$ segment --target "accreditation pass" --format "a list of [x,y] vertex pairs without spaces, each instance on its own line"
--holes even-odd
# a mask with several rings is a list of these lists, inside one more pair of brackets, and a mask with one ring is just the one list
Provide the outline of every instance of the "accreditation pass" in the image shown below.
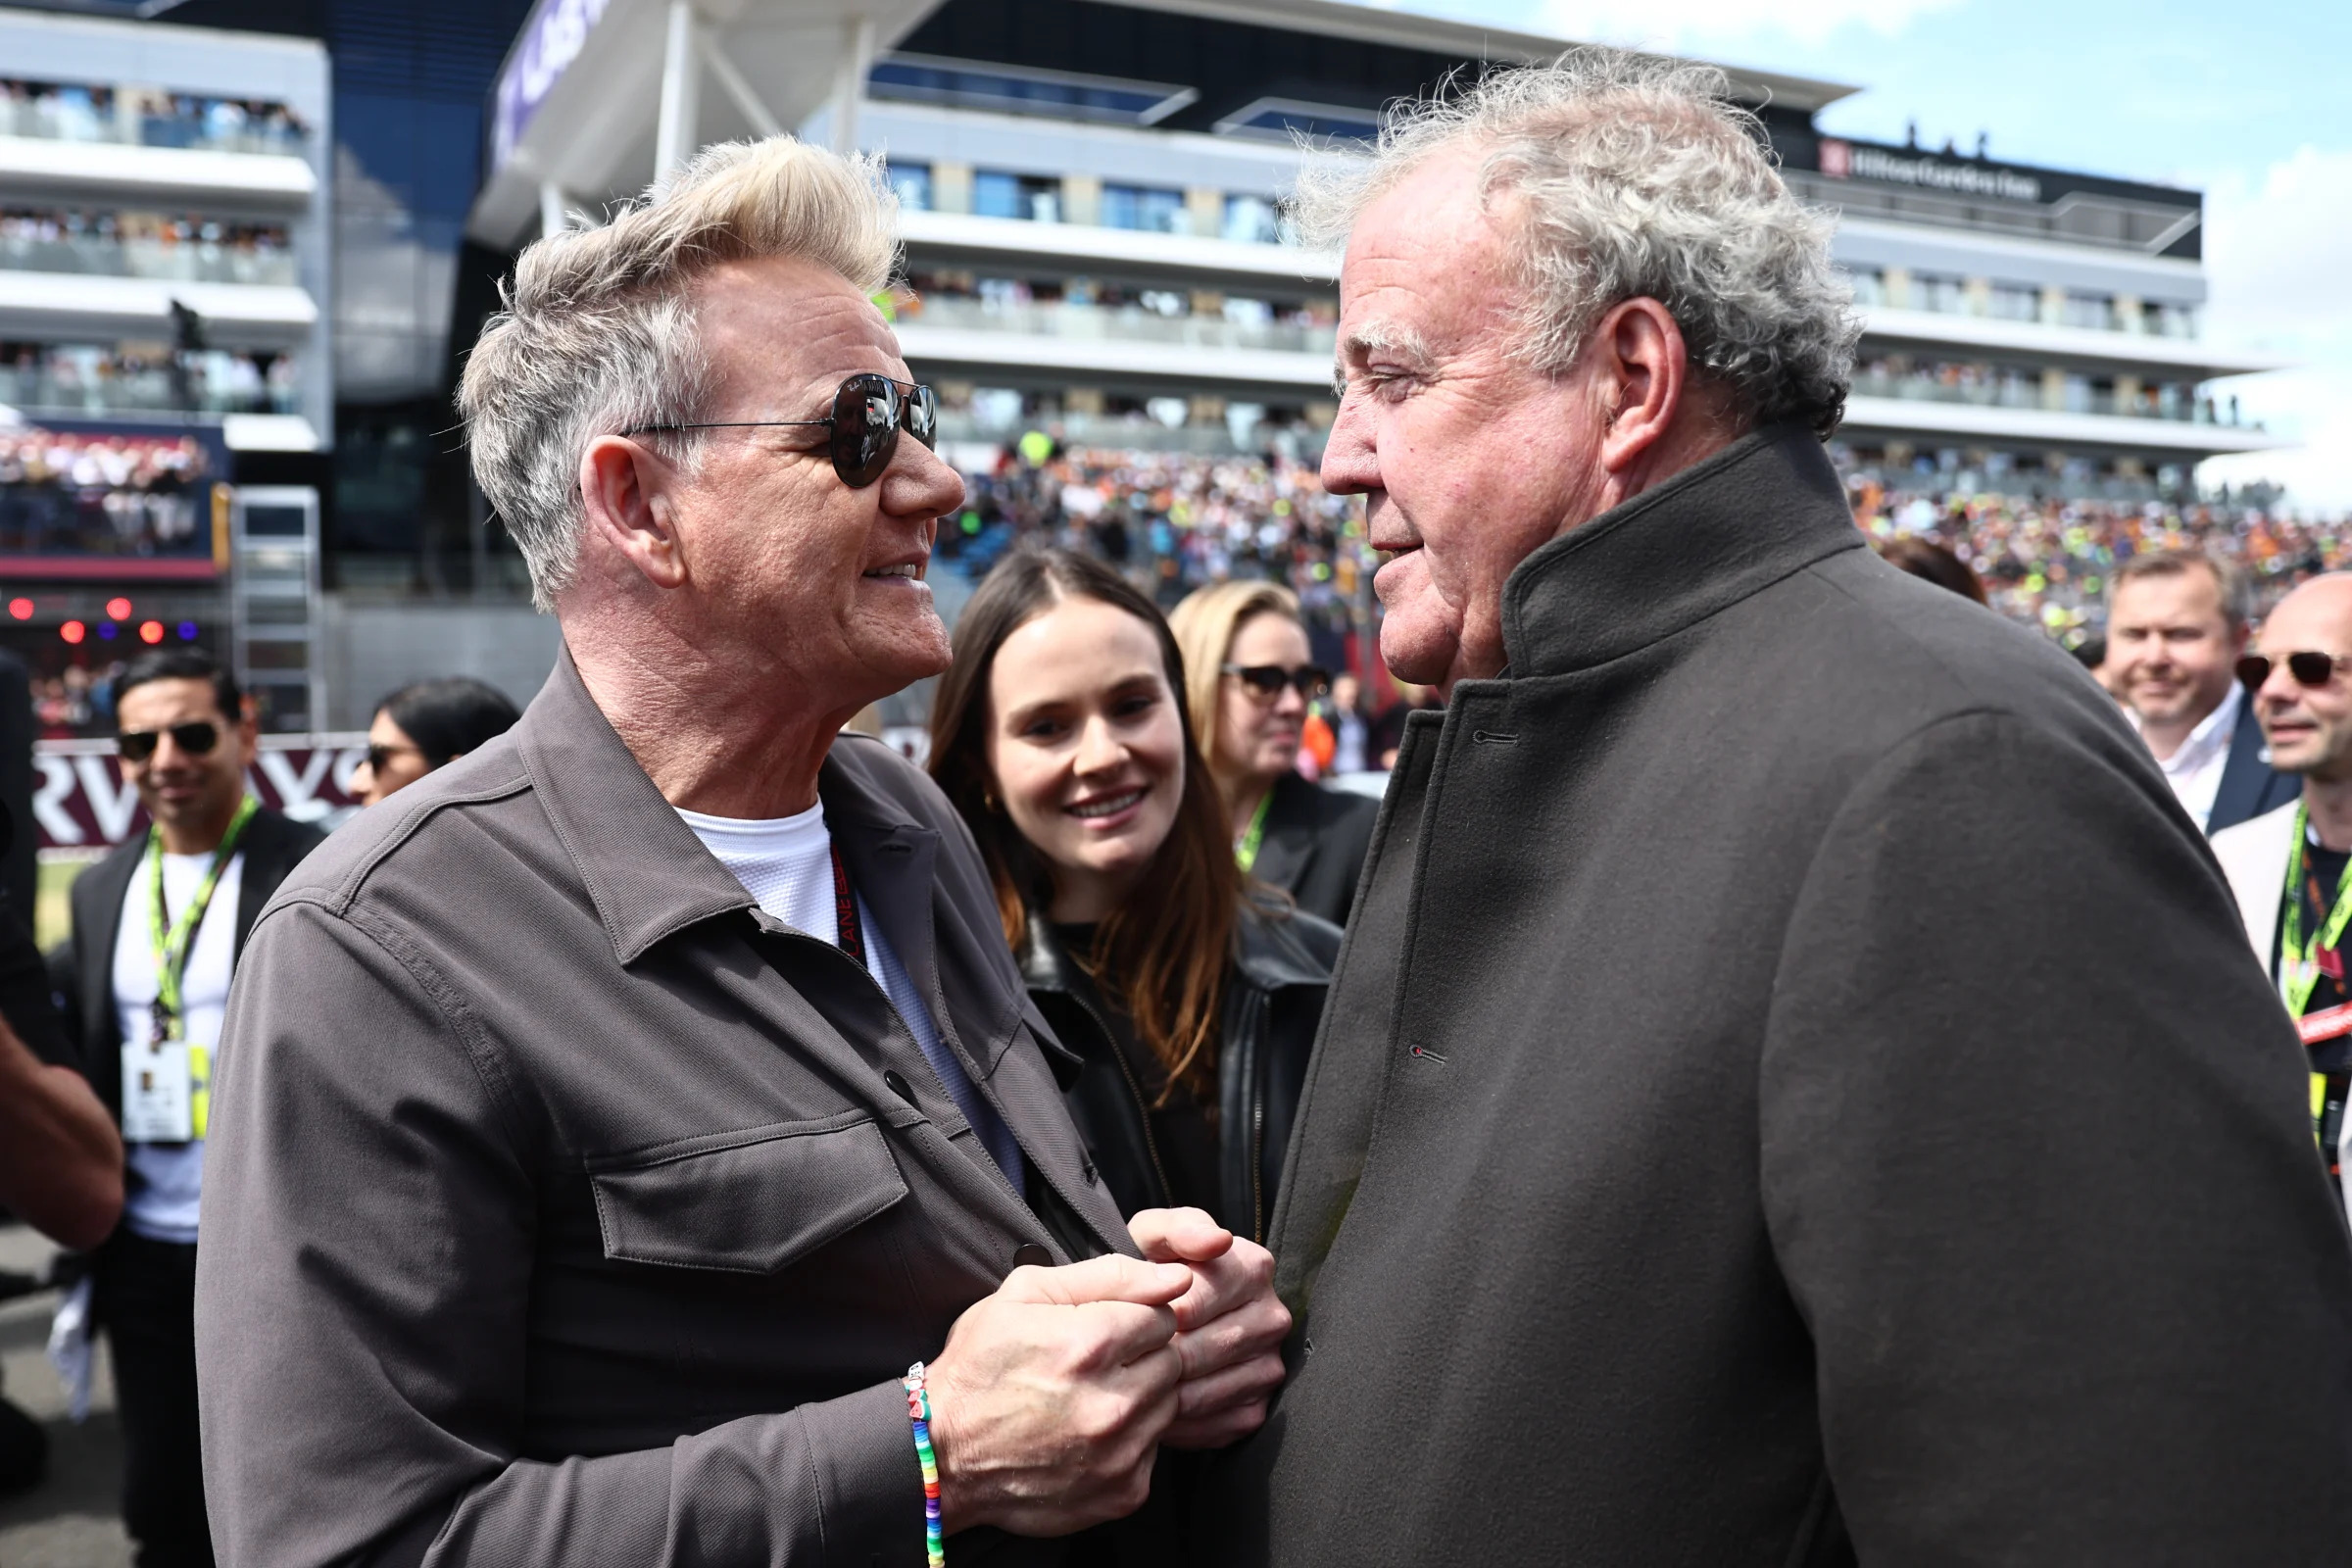
[[125,1043],[122,1052],[122,1136],[127,1143],[185,1143],[205,1137],[209,1097],[210,1054],[205,1046],[175,1039],[157,1042]]

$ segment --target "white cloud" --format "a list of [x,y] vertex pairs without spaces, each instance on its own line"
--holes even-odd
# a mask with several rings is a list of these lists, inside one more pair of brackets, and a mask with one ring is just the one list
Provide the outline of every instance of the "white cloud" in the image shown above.
[[2352,148],[2325,152],[2308,144],[2253,180],[2224,174],[2209,188],[2205,257],[2211,292],[2206,332],[2216,344],[2290,359],[2298,368],[2219,384],[2273,430],[2302,443],[2293,451],[2213,460],[2201,471],[2208,482],[2268,478],[2286,485],[2291,506],[2337,511],[2352,508]]

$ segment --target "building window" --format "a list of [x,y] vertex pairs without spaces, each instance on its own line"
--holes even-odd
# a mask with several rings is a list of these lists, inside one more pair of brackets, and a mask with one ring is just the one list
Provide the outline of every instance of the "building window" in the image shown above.
[[1268,244],[1281,243],[1284,237],[1282,215],[1274,202],[1266,198],[1252,195],[1228,195],[1224,202],[1222,235],[1229,242]]
[[1172,234],[1189,232],[1183,192],[1175,190],[1107,184],[1102,189],[1101,221],[1104,227]]
[[980,171],[973,177],[973,212],[979,216],[1044,222],[1059,222],[1061,218],[1059,181],[998,172]]
[[887,177],[903,211],[925,212],[933,210],[932,173],[928,165],[894,163],[887,165]]
[[1887,303],[1885,273],[1877,269],[1855,269],[1849,274],[1854,292],[1854,303],[1858,306],[1867,307],[1882,306]]
[[2144,329],[2151,334],[2170,338],[2192,339],[2197,336],[2197,309],[2192,305],[2153,302],[2143,306]]

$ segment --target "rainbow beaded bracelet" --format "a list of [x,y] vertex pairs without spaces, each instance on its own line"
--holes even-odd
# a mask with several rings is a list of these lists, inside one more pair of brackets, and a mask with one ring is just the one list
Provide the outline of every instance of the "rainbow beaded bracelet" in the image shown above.
[[930,1436],[931,1413],[928,1396],[926,1364],[919,1360],[910,1366],[902,1384],[907,1395],[909,1417],[923,1484],[925,1502],[925,1537],[928,1568],[944,1568],[945,1560],[939,1473]]

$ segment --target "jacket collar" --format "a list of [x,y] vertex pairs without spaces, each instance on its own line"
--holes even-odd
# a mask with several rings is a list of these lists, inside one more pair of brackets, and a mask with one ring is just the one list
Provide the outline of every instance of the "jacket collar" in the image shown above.
[[1775,425],[1756,431],[1641,495],[1542,546],[1519,564],[1505,584],[1501,624],[1511,677],[1559,674],[1595,666],[1687,629],[1819,560],[1864,545],[1823,443],[1800,425]]
[[[1237,928],[1237,950],[1232,969],[1261,991],[1271,992],[1292,986],[1328,986],[1330,977],[1293,938],[1285,921],[1262,911],[1247,899]],[[1080,971],[1040,910],[1030,906],[1020,948],[1015,955],[1025,985],[1030,991],[1062,993],[1079,989]]]
[[[515,729],[517,745],[535,792],[582,880],[620,963],[631,963],[663,939],[702,921],[757,906],[744,886],[702,843],[658,789],[587,691],[566,649]],[[938,837],[869,792],[855,774],[828,757],[818,781],[828,822],[856,887],[913,974],[935,978],[928,889]]]
[[1075,989],[1076,965],[1053,932],[1042,911],[1033,905],[1026,910],[1021,943],[1015,956],[1025,987],[1032,992],[1067,993]]
[[575,866],[621,963],[630,964],[662,938],[710,917],[755,906],[746,889],[708,851],[662,796],[586,690],[566,647],[554,670],[515,727],[518,750],[542,807]]

